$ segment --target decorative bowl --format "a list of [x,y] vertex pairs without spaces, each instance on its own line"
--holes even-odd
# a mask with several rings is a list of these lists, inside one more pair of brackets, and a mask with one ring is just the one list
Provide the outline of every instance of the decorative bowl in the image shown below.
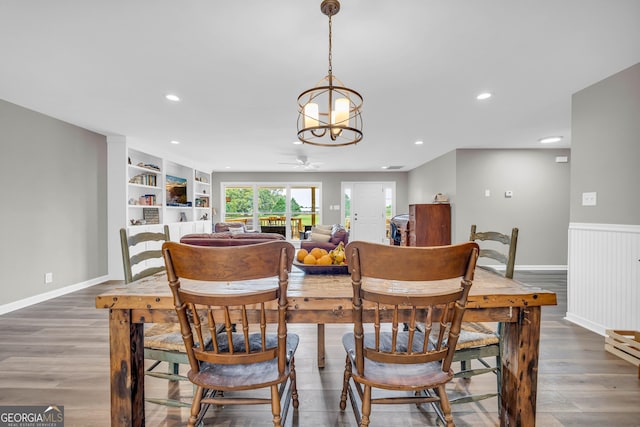
[[348,268],[348,264],[338,265],[323,265],[303,264],[294,259],[293,265],[301,270],[306,274],[319,274],[330,275],[345,274],[349,274]]

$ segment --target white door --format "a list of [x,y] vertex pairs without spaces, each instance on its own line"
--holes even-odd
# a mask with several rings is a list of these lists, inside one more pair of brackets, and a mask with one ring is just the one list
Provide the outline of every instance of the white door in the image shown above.
[[351,227],[349,241],[359,240],[380,243],[384,243],[386,235],[385,224],[386,217],[385,214],[385,191],[383,183],[370,183],[363,182],[359,183],[353,183],[352,187],[351,204]]

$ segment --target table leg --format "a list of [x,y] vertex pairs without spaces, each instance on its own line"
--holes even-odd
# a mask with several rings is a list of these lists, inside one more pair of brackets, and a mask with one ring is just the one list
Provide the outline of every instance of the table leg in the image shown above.
[[500,426],[535,426],[536,410],[538,364],[540,332],[541,307],[526,307],[521,309],[519,322],[504,322],[502,326],[502,338],[503,342],[502,355],[502,380]]
[[319,368],[324,368],[325,362],[325,324],[317,324],[317,360]]
[[144,357],[143,324],[131,322],[131,311],[125,309],[119,310],[111,309],[109,322],[110,336],[111,404],[111,427],[144,426],[145,421],[144,408]]

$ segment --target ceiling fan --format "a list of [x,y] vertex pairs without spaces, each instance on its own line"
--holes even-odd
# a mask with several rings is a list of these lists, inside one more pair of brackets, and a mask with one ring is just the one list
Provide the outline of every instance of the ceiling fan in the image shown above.
[[296,157],[296,161],[297,162],[293,163],[282,162],[278,164],[288,165],[292,165],[295,168],[313,169],[317,169],[322,163],[314,162],[310,162],[307,157],[306,155],[299,155]]

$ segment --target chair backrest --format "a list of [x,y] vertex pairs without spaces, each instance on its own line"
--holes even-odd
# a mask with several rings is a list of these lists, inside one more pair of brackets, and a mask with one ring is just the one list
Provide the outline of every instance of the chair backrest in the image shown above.
[[[471,242],[456,245],[432,247],[403,247],[356,241],[347,245],[346,254],[351,275],[353,291],[354,327],[356,355],[356,369],[360,375],[364,375],[364,359],[387,363],[422,363],[442,360],[442,370],[448,372],[454,355],[467,298],[472,283],[476,260],[478,256],[478,244]],[[375,338],[371,340],[365,339],[363,323],[363,304],[373,305],[373,321]],[[439,331],[436,335],[433,347],[428,344],[434,322],[439,323]],[[416,323],[423,323],[426,327],[424,333],[416,330]],[[398,325],[407,322],[408,331],[400,331]],[[381,327],[382,323],[392,324],[390,332]],[[458,287],[456,278],[462,278]],[[455,279],[447,282],[438,282],[446,279]]]
[[[161,247],[162,243],[170,240],[168,226],[164,225],[162,232],[143,232],[131,235],[124,227],[120,229],[121,248],[125,278],[125,283],[129,283],[164,270],[165,268],[163,261]],[[152,260],[156,260],[156,262],[149,262]]]
[[485,247],[480,249],[479,258],[490,258],[504,264],[506,268],[505,273],[505,277],[509,278],[513,278],[516,254],[518,234],[518,228],[513,228],[510,236],[499,232],[490,231],[480,232],[476,232],[476,225],[471,225],[470,241],[489,241],[498,242],[503,245],[504,251],[500,251],[496,249]]
[[[200,362],[231,365],[257,363],[277,358],[280,375],[284,372],[286,360],[286,321],[288,274],[291,268],[295,250],[291,243],[279,240],[270,242],[244,246],[226,247],[210,247],[187,245],[169,241],[162,246],[169,281],[191,369],[195,373],[199,372]],[[278,305],[277,328],[277,339],[267,334],[269,322],[276,323],[267,316],[265,303],[276,300]],[[207,292],[206,282],[222,282],[227,284],[224,293]],[[197,290],[181,288],[180,278],[205,282]],[[236,287],[231,288],[232,282],[250,281],[255,279],[274,279],[250,283],[235,283]],[[219,325],[225,325],[225,332],[216,335]],[[255,310],[247,311],[247,306],[258,307],[257,315]],[[234,334],[234,324],[239,332]]]

